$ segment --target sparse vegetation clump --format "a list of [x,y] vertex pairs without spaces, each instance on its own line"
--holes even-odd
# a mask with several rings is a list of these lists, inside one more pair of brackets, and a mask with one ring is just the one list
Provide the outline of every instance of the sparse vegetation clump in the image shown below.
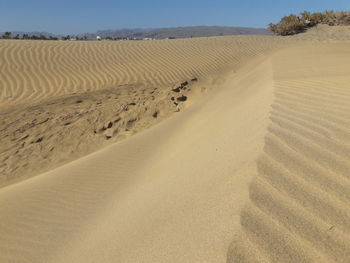
[[350,11],[346,12],[342,11],[343,12],[328,11],[321,13],[320,12],[312,13],[307,11],[303,11],[300,15],[296,15],[292,14],[288,16],[282,18],[279,23],[275,24],[269,24],[269,30],[278,35],[284,36],[288,35],[292,35],[304,32],[306,30],[311,27],[315,26],[318,24],[326,24],[331,26],[344,25],[350,25]]

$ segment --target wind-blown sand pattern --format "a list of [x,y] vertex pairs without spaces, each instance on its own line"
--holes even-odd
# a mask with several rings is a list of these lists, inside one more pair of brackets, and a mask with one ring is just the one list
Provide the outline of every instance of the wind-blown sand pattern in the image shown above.
[[1,41],[0,54],[1,63],[0,68],[0,107],[27,102],[31,104],[47,98],[70,94],[77,92],[91,91],[114,87],[120,85],[141,84],[149,84],[153,86],[165,86],[184,79],[189,79],[195,76],[200,77],[216,70],[221,69],[228,63],[235,64],[240,60],[249,56],[253,56],[263,51],[271,49],[271,37],[255,36],[238,36],[236,37],[223,37],[152,41],[94,42],[32,41]]
[[322,46],[303,47],[281,52],[273,57],[275,97],[272,107],[271,120],[265,140],[264,152],[258,160],[258,174],[250,186],[250,203],[241,213],[242,236],[243,240],[236,240],[229,252],[229,262],[350,262],[350,256],[350,183],[349,179],[350,163],[350,128],[349,124],[350,110],[349,98],[350,68],[348,64],[350,60],[349,44],[331,44]]
[[0,187],[19,181],[76,159],[145,129],[157,123],[192,103],[210,87],[218,87],[225,77],[225,71],[234,71],[251,58],[270,52],[285,43],[284,39],[264,36],[238,36],[194,39],[151,41],[99,42],[27,41],[1,41],[0,57],[5,61],[0,69],[0,111],[0,152]]
[[151,128],[109,147],[49,172],[1,189],[0,194],[0,261],[41,262],[116,262],[154,262],[186,262],[225,262],[227,248],[232,238],[233,231],[239,224],[239,211],[247,196],[248,182],[255,170],[255,160],[261,151],[272,97],[272,73],[270,64],[261,60],[252,64],[227,79],[218,90],[213,90],[204,98],[197,103]]
[[[337,41],[337,32],[346,30],[335,28],[332,32],[322,29],[293,38],[241,37],[177,40],[182,51],[164,60],[166,74],[154,65],[142,60],[143,51],[132,57],[136,66],[129,65],[120,71],[129,72],[129,83],[117,82],[118,69],[108,71],[101,61],[97,77],[86,75],[94,87],[87,93],[81,78],[62,80],[68,87],[51,98],[45,97],[43,85],[41,91],[31,96],[33,104],[24,96],[16,101],[5,96],[0,127],[2,180],[5,186],[0,189],[0,262],[131,262],[228,262],[350,262],[350,120],[350,66],[350,41]],[[171,40],[144,44],[160,46],[152,54],[173,53],[177,46]],[[194,50],[199,52],[181,68],[177,63]],[[6,84],[15,87],[15,73],[10,71]],[[46,88],[61,83],[50,76]],[[113,46],[117,43],[83,43],[89,45]],[[45,83],[39,73],[33,83]],[[57,168],[59,158],[70,162]],[[40,174],[33,164],[48,171]],[[210,54],[208,58],[199,55],[204,50]],[[79,43],[60,43],[71,47]],[[15,58],[9,68],[16,68]],[[142,45],[136,42],[121,45]],[[54,65],[46,66],[48,73]],[[218,52],[211,50],[218,45]]]

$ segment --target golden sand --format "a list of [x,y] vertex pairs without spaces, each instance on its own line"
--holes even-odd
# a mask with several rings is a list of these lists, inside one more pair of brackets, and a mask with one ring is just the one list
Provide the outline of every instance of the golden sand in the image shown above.
[[[292,38],[262,37],[229,37],[168,41],[108,43],[22,42],[32,46],[31,59],[23,59],[27,64],[40,58],[47,64],[45,73],[39,73],[40,63],[30,66],[22,66],[23,72],[9,70],[20,66],[17,57],[26,56],[20,41],[1,41],[7,48],[0,52],[7,60],[0,73],[9,72],[2,85],[8,88],[2,92],[0,172],[3,186],[0,190],[0,262],[260,262],[350,262],[350,160],[350,88],[350,42],[344,39],[344,29],[319,27],[316,31]],[[60,65],[46,58],[57,53],[38,51],[46,45],[63,53]],[[80,44],[90,55],[80,57],[72,50]],[[75,56],[75,64],[67,63],[71,56]],[[97,67],[91,66],[93,60],[100,61]],[[185,101],[177,100],[179,96],[187,96]],[[38,70],[36,74],[29,74],[29,70]],[[186,82],[179,91],[173,91]],[[91,92],[85,92],[89,83]],[[16,48],[17,52],[4,52]],[[125,56],[117,62],[114,58]],[[105,64],[99,58],[104,56]]]

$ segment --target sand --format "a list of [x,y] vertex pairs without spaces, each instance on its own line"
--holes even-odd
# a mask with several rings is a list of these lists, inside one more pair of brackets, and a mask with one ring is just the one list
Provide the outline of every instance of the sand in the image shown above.
[[0,70],[0,167],[0,188],[50,170],[126,138],[158,123],[170,116],[181,111],[199,99],[209,90],[220,86],[226,75],[234,72],[254,57],[261,56],[287,44],[285,39],[263,36],[240,36],[236,37],[223,37],[150,41],[103,41],[99,42],[87,41],[23,41],[19,40],[1,41],[0,59],[5,61]]
[[[350,68],[348,64],[350,57],[349,44],[334,44],[305,46],[280,52],[271,57],[274,68],[274,91],[275,97],[270,115],[270,121],[265,138],[264,149],[257,163],[258,174],[250,185],[249,204],[242,212],[241,217],[242,233],[240,237],[243,241],[237,240],[230,250],[231,262],[350,262],[350,219],[349,194],[350,188],[349,179],[350,163],[349,124]],[[251,246],[256,251],[249,250]]]
[[[350,42],[338,39],[320,41],[325,35],[309,36],[283,39],[273,37],[265,41],[256,41],[260,37],[245,38],[244,48],[227,51],[238,54],[240,59],[230,63],[223,59],[207,71],[181,75],[167,84],[161,84],[152,101],[154,84],[126,84],[117,88],[103,88],[99,83],[93,92],[73,94],[63,92],[55,98],[44,98],[40,95],[33,105],[24,99],[16,102],[7,101],[2,114],[10,120],[17,104],[19,112],[29,114],[52,112],[55,117],[71,115],[77,123],[76,111],[90,109],[79,126],[73,126],[66,136],[62,130],[61,141],[73,134],[80,139],[88,137],[87,123],[93,123],[96,118],[106,121],[96,138],[87,139],[88,144],[104,145],[100,149],[78,159],[72,155],[66,158],[73,161],[54,169],[47,165],[44,173],[19,173],[17,183],[13,183],[10,172],[2,181],[10,183],[0,189],[0,262],[350,262],[349,156],[350,152],[349,122]],[[119,121],[109,125],[111,115],[121,115],[119,111],[113,112],[113,105],[123,108],[131,99],[140,99],[123,114],[125,121],[121,135],[107,140],[108,130],[118,125]],[[181,105],[174,105],[171,96],[185,80],[188,99]],[[149,114],[164,110],[163,118],[150,116],[137,107],[141,102],[153,107]],[[27,162],[28,170],[33,163],[45,167],[40,161],[40,149],[31,149],[31,155],[38,155]],[[206,41],[232,41],[236,38],[223,37],[187,41],[202,41],[200,47],[205,46]],[[138,115],[139,126],[125,128],[133,113]],[[47,138],[52,127],[47,120],[40,129]],[[35,143],[43,148],[51,144],[43,140]],[[69,149],[62,146],[55,154],[62,155]],[[52,136],[62,129],[63,123],[52,131]],[[84,146],[81,155],[99,147],[95,146],[88,150]],[[106,104],[94,115],[101,100]],[[2,138],[17,138],[10,132]],[[58,147],[58,141],[51,141],[53,146]],[[192,62],[201,64],[203,58]],[[28,131],[37,129],[36,123]],[[74,133],[81,130],[81,137]],[[238,36],[236,46],[242,40]],[[198,80],[190,82],[195,76]]]
[[134,84],[151,85],[155,87],[163,87],[195,76],[199,77],[223,68],[229,64],[236,64],[240,59],[255,55],[272,48],[270,36],[230,36],[228,37],[219,37],[184,39],[147,41],[41,41],[1,40],[0,60],[2,61],[0,71],[0,107],[29,103],[29,105],[46,99],[63,95],[92,91],[115,87],[119,85],[129,85]]

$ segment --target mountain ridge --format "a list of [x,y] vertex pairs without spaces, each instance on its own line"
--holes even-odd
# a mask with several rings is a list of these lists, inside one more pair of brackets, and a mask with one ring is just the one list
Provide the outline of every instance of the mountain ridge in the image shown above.
[[[189,26],[187,27],[174,27],[152,28],[128,28],[112,30],[98,30],[93,33],[67,34],[56,34],[48,32],[43,32],[35,31],[31,32],[21,31],[12,31],[11,34],[12,39],[18,35],[20,39],[25,34],[31,36],[38,36],[42,35],[46,37],[64,37],[68,35],[72,37],[76,37],[90,39],[96,39],[97,35],[103,38],[116,38],[114,39],[123,38],[135,39],[152,38],[156,39],[175,38],[207,37],[214,36],[241,35],[272,35],[267,29],[263,28],[241,27],[217,26]],[[6,32],[0,32],[0,35],[4,35]]]

